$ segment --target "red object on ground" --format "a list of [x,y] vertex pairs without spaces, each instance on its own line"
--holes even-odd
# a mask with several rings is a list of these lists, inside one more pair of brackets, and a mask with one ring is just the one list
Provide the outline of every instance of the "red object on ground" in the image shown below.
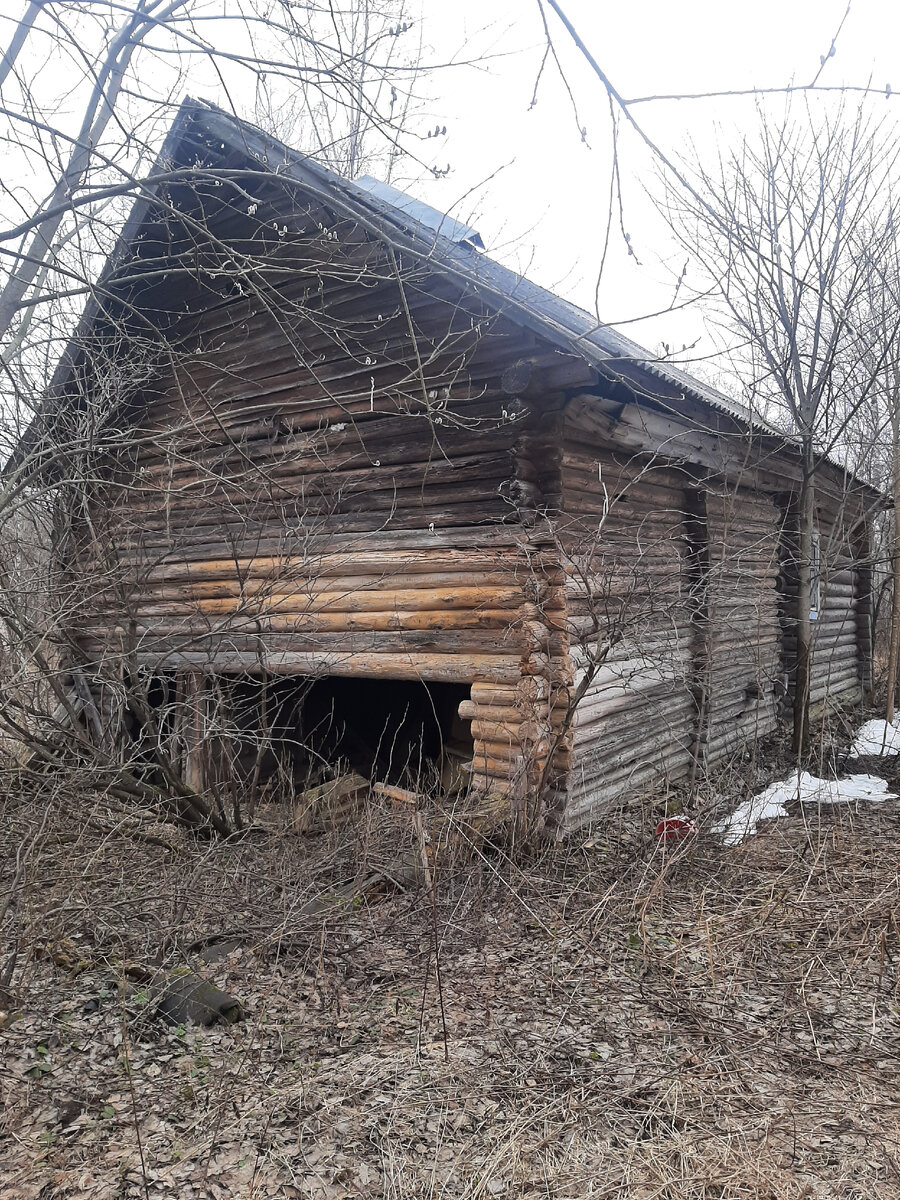
[[696,831],[692,821],[683,817],[672,817],[661,820],[656,827],[656,835],[659,839],[667,842],[681,839]]

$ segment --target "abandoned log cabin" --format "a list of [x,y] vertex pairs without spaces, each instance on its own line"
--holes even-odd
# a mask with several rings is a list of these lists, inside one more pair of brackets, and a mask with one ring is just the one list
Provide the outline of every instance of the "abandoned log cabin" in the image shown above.
[[[447,749],[475,790],[541,810],[562,827],[585,823],[616,797],[663,790],[777,727],[792,681],[798,456],[790,441],[730,400],[488,258],[475,231],[374,180],[349,181],[208,104],[184,103],[36,419],[7,472],[66,462],[56,485],[66,523],[56,546],[60,574],[82,593],[66,612],[67,653],[93,688],[105,721],[140,676],[150,702],[227,695],[240,714],[229,727],[234,772],[251,725],[316,757],[370,757],[365,770],[388,775],[398,755],[406,778]],[[812,702],[858,696],[870,672],[869,512],[877,496],[830,462],[816,471],[818,567]],[[185,738],[213,740],[203,701]],[[184,758],[201,788],[205,777],[189,744]],[[410,727],[423,737],[415,756],[410,749]]]

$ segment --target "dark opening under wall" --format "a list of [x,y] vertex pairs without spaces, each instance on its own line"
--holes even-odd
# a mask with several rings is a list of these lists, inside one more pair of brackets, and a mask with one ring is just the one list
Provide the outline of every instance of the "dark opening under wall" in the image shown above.
[[328,763],[345,762],[362,775],[402,784],[416,785],[435,781],[445,746],[471,754],[471,736],[468,724],[456,715],[460,702],[469,697],[469,686],[408,680],[383,680],[329,677],[313,681],[303,700],[301,726],[306,746]]
[[[459,702],[470,697],[470,685],[343,677],[225,677],[194,672],[155,678],[147,683],[147,699],[157,718],[160,742],[186,778],[190,763],[199,761],[203,778],[231,787],[268,785],[269,793],[300,791],[348,769],[370,778],[416,788],[432,789],[459,785],[463,765],[472,758],[473,746],[469,724],[458,717]],[[131,733],[150,770],[154,757],[147,735],[134,728]]]

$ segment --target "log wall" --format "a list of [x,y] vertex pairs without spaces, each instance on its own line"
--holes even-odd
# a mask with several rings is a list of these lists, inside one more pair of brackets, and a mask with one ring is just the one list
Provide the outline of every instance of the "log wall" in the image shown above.
[[577,826],[610,801],[682,777],[689,767],[694,728],[691,649],[691,605],[683,533],[684,482],[679,473],[639,456],[617,456],[572,418],[564,430],[562,540],[565,551],[567,620],[572,642],[573,690],[583,689],[574,717],[566,824]]
[[[572,645],[569,696],[577,699],[570,737],[572,763],[565,820],[570,827],[584,822],[612,801],[649,790],[662,795],[667,786],[773,732],[783,711],[793,650],[791,630],[797,595],[784,561],[791,558],[794,528],[789,504],[774,492],[683,462],[675,465],[650,454],[616,448],[616,419],[597,415],[583,396],[566,411],[563,439],[560,539],[566,576],[566,623]],[[824,488],[819,507],[822,603],[815,631],[811,702],[857,696],[866,668],[868,604],[860,565],[861,511],[857,501],[841,502]]]
[[708,484],[705,499],[709,554],[707,655],[702,739],[703,759],[710,765],[742,744],[773,732],[778,716],[778,690],[782,669],[777,585],[779,568],[780,513],[773,499],[741,487]]
[[564,762],[564,748],[551,746],[550,662],[562,662],[565,636],[552,614],[561,606],[559,570],[534,527],[545,493],[558,492],[558,467],[527,406],[506,394],[501,381],[506,366],[528,356],[533,367],[558,366],[566,359],[503,319],[447,293],[444,283],[412,269],[393,281],[363,259],[352,285],[320,278],[311,298],[307,269],[266,297],[223,294],[214,305],[207,296],[161,386],[147,387],[129,409],[129,450],[119,457],[81,536],[81,571],[94,581],[77,625],[83,653],[101,674],[120,669],[123,661],[156,673],[177,670],[355,675],[469,683],[475,772],[484,786],[525,796],[554,775],[547,761]]
[[[599,404],[577,390],[598,382],[587,367],[459,289],[312,204],[284,218],[281,203],[259,201],[258,230],[249,230],[245,196],[231,208],[214,196],[218,237],[243,261],[264,260],[264,267],[234,271],[209,247],[178,250],[186,266],[153,295],[170,322],[156,377],[127,399],[123,448],[103,468],[88,519],[78,523],[76,567],[90,583],[84,606],[73,617],[85,658],[101,674],[138,666],[152,672],[335,674],[467,683],[472,689],[460,712],[472,724],[474,772],[484,789],[505,791],[523,813],[549,795],[563,824],[578,825],[611,800],[672,783],[775,727],[779,682],[790,665],[790,571],[778,557],[790,511],[772,499],[778,463],[749,459],[744,431],[663,414],[625,395]],[[816,635],[812,699],[856,691],[860,680],[859,638],[868,612],[846,517],[823,502],[823,604]]]
[[864,641],[861,637],[860,619],[865,603],[862,593],[862,576],[856,561],[853,527],[856,514],[854,505],[823,497],[817,507],[820,554],[820,607],[813,634],[813,661],[810,686],[810,702],[817,705],[832,699],[852,700],[860,696],[865,667]]
[[[870,609],[870,573],[865,561],[865,524],[858,495],[843,496],[819,487],[816,496],[816,527],[819,549],[819,605],[812,626],[812,660],[810,680],[810,704],[820,708],[832,702],[846,702],[858,699],[871,680],[869,613]],[[797,590],[795,565],[796,543],[792,508],[787,498],[782,500],[787,533],[783,544],[780,583],[781,590],[783,665],[789,697],[793,695],[792,681],[796,658],[795,613]]]

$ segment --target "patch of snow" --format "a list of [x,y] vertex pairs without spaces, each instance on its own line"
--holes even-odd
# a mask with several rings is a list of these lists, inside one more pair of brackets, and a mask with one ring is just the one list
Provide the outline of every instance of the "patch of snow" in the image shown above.
[[755,833],[760,821],[786,815],[786,803],[797,800],[806,804],[821,804],[828,805],[865,800],[876,802],[896,798],[896,794],[889,792],[887,781],[871,775],[853,775],[841,780],[823,780],[804,772],[795,771],[784,781],[775,782],[759,794],[741,803],[729,816],[712,827],[712,832],[721,835],[726,845],[737,845]]
[[864,723],[859,730],[849,752],[850,757],[900,754],[900,720],[889,725],[886,721],[876,719]]
[[887,782],[879,777],[865,774],[850,775],[842,780],[817,780],[811,776],[805,777],[820,786],[810,795],[801,794],[799,798],[805,803],[834,804],[856,801],[866,801],[877,802],[896,798],[896,794],[889,791]]
[[788,783],[773,783],[763,792],[743,802],[726,818],[713,826],[712,832],[721,835],[726,845],[736,845],[755,833],[760,821],[786,815],[785,803],[792,795],[787,791]]

